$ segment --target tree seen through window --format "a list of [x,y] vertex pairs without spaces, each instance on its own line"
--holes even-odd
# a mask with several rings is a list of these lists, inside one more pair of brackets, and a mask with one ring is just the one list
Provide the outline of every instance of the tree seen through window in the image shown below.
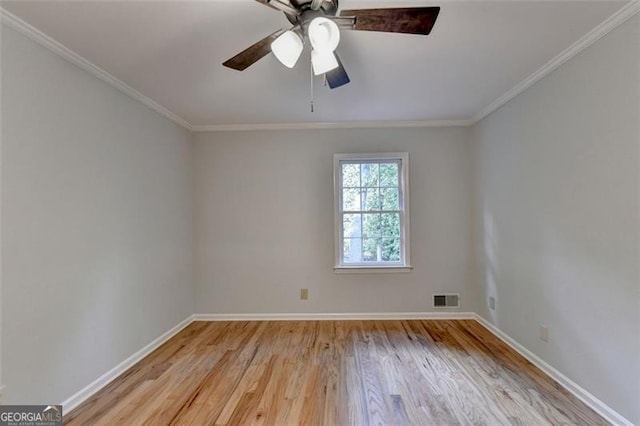
[[395,161],[385,161],[381,162],[368,162],[342,163],[341,167],[342,179],[342,197],[343,263],[390,262],[399,262],[401,258],[400,246],[401,242],[401,234],[399,192],[399,163]]

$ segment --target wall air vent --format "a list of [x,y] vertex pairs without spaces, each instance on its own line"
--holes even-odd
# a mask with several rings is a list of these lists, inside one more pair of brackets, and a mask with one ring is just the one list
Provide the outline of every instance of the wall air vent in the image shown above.
[[433,296],[433,307],[460,307],[459,301],[460,297],[459,294],[439,294]]

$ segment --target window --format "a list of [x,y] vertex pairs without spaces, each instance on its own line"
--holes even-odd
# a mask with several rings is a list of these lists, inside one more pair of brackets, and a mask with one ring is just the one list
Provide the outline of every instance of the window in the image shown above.
[[408,186],[408,153],[385,153],[381,154],[334,154],[335,207],[336,219],[336,271],[360,271],[368,269],[387,270],[409,270],[409,209]]

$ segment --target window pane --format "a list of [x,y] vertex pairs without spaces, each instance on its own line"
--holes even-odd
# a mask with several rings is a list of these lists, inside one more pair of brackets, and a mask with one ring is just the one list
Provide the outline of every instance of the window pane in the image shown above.
[[400,238],[400,219],[398,213],[384,213],[380,215],[380,233],[383,237],[387,237]]
[[381,242],[381,260],[391,262],[396,261],[400,261],[400,239],[390,239],[384,238]]
[[363,214],[363,223],[362,227],[363,231],[363,237],[380,237],[380,225],[381,223],[379,214]]
[[360,211],[360,189],[343,189],[343,211]]
[[361,163],[361,187],[379,187],[379,165],[376,163]]
[[380,194],[381,198],[382,210],[399,210],[398,189],[396,188],[382,188]]
[[362,219],[360,214],[343,214],[343,237],[345,238],[362,237]]
[[362,261],[362,240],[358,238],[345,238],[343,244],[343,257],[342,261],[345,263],[358,263]]
[[384,163],[379,165],[380,175],[380,187],[398,187],[398,163]]
[[373,188],[362,189],[362,202],[363,210],[369,211],[376,210],[380,210],[381,206],[379,192],[378,188],[373,189]]
[[338,249],[338,269],[341,265],[351,268],[371,268],[387,264],[394,266],[404,262],[409,263],[408,252],[409,248],[405,246],[405,237],[409,237],[409,213],[402,206],[409,203],[409,194],[402,193],[402,186],[406,183],[400,173],[407,170],[405,162],[408,157],[406,152],[396,154],[335,154],[336,173],[337,215],[338,220],[336,233],[340,243]]
[[362,241],[362,249],[363,253],[362,256],[362,260],[366,262],[374,262],[379,261],[379,257],[381,256],[381,251],[380,240],[376,238],[364,238]]
[[342,164],[342,187],[360,187],[360,164]]

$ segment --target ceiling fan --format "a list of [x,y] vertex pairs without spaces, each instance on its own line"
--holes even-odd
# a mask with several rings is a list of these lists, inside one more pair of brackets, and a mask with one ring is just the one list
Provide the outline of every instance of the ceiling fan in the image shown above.
[[340,59],[335,51],[340,40],[340,29],[428,35],[431,31],[440,11],[440,7],[423,7],[343,10],[338,13],[338,0],[255,0],[260,3],[283,12],[293,27],[288,30],[281,29],[269,35],[223,63],[224,66],[241,71],[249,67],[263,57],[272,52],[283,65],[293,69],[304,48],[304,41],[308,40],[312,47],[311,58],[314,75],[324,74],[328,84],[332,89],[347,84],[350,80]]

